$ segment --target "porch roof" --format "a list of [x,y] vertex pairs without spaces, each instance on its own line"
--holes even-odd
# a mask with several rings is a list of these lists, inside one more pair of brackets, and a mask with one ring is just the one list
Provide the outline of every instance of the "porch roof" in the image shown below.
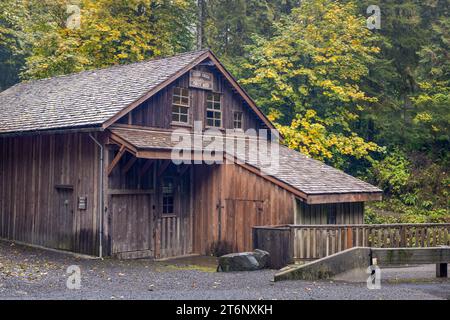
[[[249,144],[245,142],[245,154],[239,154],[235,157],[243,163],[236,163],[246,167],[255,173],[262,175],[311,203],[350,202],[376,200],[381,200],[382,190],[372,185],[316,160],[312,159],[301,153],[281,145],[279,147],[279,164],[274,173],[263,173],[264,168],[257,163],[248,161],[249,149]],[[122,128],[117,127],[110,130],[112,141],[124,145],[133,151],[137,157],[158,157],[158,153],[151,153],[157,151],[161,154],[165,152],[166,158],[170,158],[171,151],[177,146],[177,142],[172,141],[172,132],[155,130]],[[203,141],[202,150],[209,145],[211,141]]]

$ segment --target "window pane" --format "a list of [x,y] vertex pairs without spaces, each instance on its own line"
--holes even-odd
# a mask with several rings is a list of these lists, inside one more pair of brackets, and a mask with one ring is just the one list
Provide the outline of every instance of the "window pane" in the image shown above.
[[209,92],[207,95],[207,112],[206,116],[207,120],[207,126],[220,127],[221,127],[221,120],[222,116],[221,109],[221,104],[220,102],[221,98],[221,94],[213,93]]
[[188,123],[189,121],[188,113],[189,111],[189,90],[185,88],[174,88],[173,102],[172,109],[172,120],[173,122],[177,122]]

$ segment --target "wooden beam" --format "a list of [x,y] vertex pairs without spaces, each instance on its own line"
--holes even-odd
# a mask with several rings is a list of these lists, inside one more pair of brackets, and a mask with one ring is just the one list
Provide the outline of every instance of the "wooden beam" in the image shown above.
[[133,158],[132,156],[124,167],[122,171],[123,174],[126,174],[131,168],[137,160],[137,158],[133,156]]
[[122,145],[118,153],[112,161],[110,165],[108,167],[108,176],[111,175],[112,172],[116,165],[117,165],[124,154],[126,150],[125,148],[126,147]]
[[138,151],[135,155],[139,158],[152,159],[165,159],[167,160],[172,158],[172,155],[171,150],[145,150],[141,151]]
[[131,153],[135,154],[137,153],[137,149],[131,144],[130,143],[119,136],[114,134],[111,132],[110,131],[109,140],[120,146],[125,146],[128,150]]
[[153,194],[156,192],[153,190],[147,190],[125,189],[110,189],[106,192],[110,195],[142,195]]
[[331,194],[308,195],[307,200],[307,204],[318,204],[331,203],[354,202],[377,201],[382,200],[382,192],[368,192],[364,193],[349,193],[335,194],[329,193]]

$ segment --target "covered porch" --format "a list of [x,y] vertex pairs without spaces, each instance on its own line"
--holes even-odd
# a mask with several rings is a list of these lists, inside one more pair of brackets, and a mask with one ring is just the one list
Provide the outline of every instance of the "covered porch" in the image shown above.
[[194,201],[193,196],[194,170],[193,165],[176,165],[172,163],[170,156],[170,150],[155,150],[144,153],[120,137],[111,134],[108,139],[108,147],[106,157],[107,167],[106,192],[107,222],[108,246],[110,255],[126,259],[147,257],[157,259],[193,255],[193,207]]

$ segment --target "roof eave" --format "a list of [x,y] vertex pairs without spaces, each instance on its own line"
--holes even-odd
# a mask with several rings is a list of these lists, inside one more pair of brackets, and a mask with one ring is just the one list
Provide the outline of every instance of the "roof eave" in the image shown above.
[[338,193],[331,193],[315,194],[311,195],[311,194],[307,195],[306,202],[308,204],[323,204],[332,203],[355,202],[379,201],[382,200],[382,191],[374,191],[372,192],[362,191],[360,192]]
[[60,134],[64,133],[85,132],[94,132],[105,131],[100,124],[95,124],[93,125],[88,125],[78,126],[66,127],[54,128],[44,129],[30,130],[18,131],[4,132],[0,132],[0,137],[8,137],[29,136],[45,134]]

